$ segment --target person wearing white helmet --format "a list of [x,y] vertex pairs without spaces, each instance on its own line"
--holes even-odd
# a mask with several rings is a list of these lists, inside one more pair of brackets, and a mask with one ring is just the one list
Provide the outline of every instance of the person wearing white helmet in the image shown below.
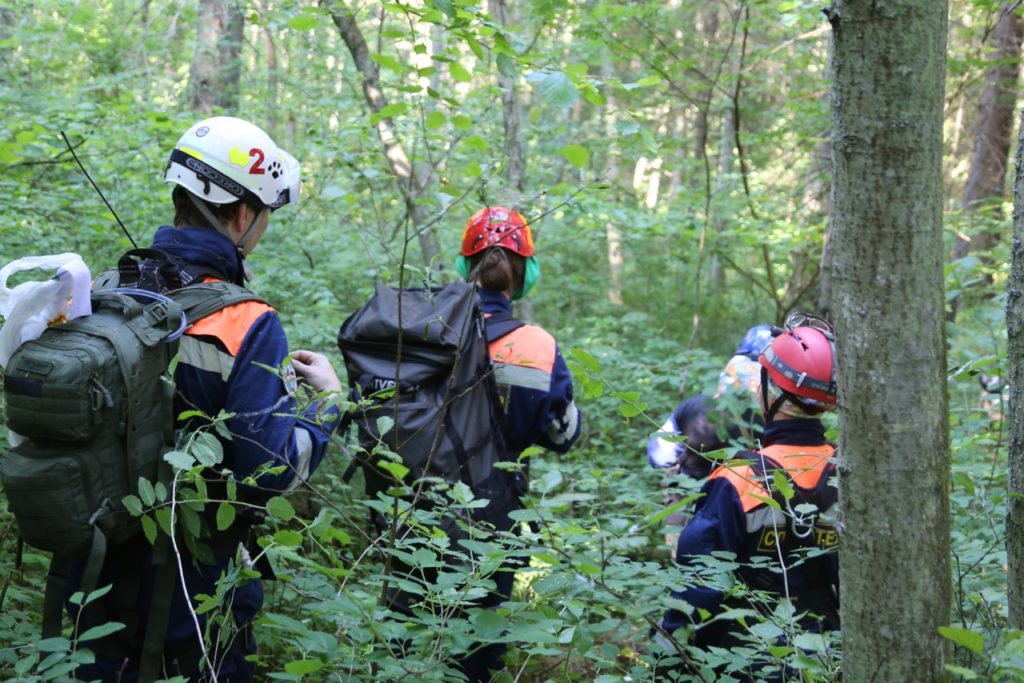
[[[149,634],[152,613],[168,612],[159,668],[164,676],[203,680],[215,671],[219,681],[252,681],[254,664],[245,658],[255,651],[251,624],[264,599],[260,580],[248,580],[231,587],[224,604],[211,612],[192,614],[195,595],[224,595],[217,582],[234,565],[250,561],[244,547],[248,530],[259,519],[245,519],[244,511],[260,506],[275,495],[301,484],[322,461],[340,413],[328,398],[342,387],[327,357],[310,351],[290,349],[276,310],[260,299],[236,303],[193,323],[179,340],[179,361],[175,370],[175,413],[193,416],[175,426],[187,430],[210,425],[210,417],[230,415],[222,424],[232,436],[222,439],[224,467],[238,483],[252,475],[258,486],[238,486],[247,506],[240,507],[236,523],[220,533],[215,520],[209,520],[211,557],[194,555],[181,543],[181,569],[170,588],[160,588],[152,545],[141,535],[109,550],[97,586],[112,584],[113,590],[81,611],[78,628],[115,621],[127,624],[123,630],[89,643],[97,660],[78,669],[78,679],[136,681],[156,658]],[[273,210],[298,201],[300,164],[257,126],[237,118],[220,116],[198,121],[180,137],[170,156],[164,179],[173,186],[174,225],[158,228],[151,249],[132,251],[138,267],[119,266],[118,285],[166,291],[216,279],[242,285],[249,277],[245,259],[261,241]],[[300,411],[295,393],[301,382],[317,393],[319,399]],[[83,567],[76,561],[69,571],[70,590],[80,584]],[[152,595],[171,592],[170,606],[157,607]],[[206,660],[199,644],[205,639],[211,649]],[[211,498],[218,482],[211,479]]]

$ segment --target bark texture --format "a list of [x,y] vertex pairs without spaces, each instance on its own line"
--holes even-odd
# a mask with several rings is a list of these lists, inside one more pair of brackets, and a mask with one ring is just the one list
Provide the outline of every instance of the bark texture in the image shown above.
[[1009,471],[1009,488],[1006,539],[1008,563],[1008,601],[1010,626],[1019,629],[1024,628],[1024,152],[1023,148],[1024,124],[1019,132],[1014,186],[1013,235],[1011,254],[1011,273],[1008,285],[1008,295],[1006,315],[1008,338],[1009,384],[1009,442],[1008,449]]
[[[398,137],[393,121],[388,117],[380,117],[375,126],[390,170],[397,179],[409,215],[416,231],[425,265],[441,268],[439,243],[433,230],[427,225],[429,217],[426,207],[416,201],[422,194],[429,181],[429,175],[413,165]],[[323,0],[321,5],[327,8],[352,57],[354,64],[362,79],[362,87],[367,104],[371,113],[378,114],[388,103],[381,87],[379,69],[371,57],[368,46],[355,18],[349,9],[340,3]]]
[[845,681],[944,681],[947,647],[937,628],[949,622],[951,599],[950,560],[948,405],[945,371],[942,230],[942,135],[947,16],[946,0],[834,0],[827,13],[834,32],[833,89],[832,301],[837,334],[840,411],[841,591]]
[[244,17],[238,3],[222,0],[200,0],[197,24],[197,36],[196,49],[190,69],[189,94],[190,105],[199,115],[208,116],[217,108],[236,113],[239,105],[241,66],[241,53],[244,30]]

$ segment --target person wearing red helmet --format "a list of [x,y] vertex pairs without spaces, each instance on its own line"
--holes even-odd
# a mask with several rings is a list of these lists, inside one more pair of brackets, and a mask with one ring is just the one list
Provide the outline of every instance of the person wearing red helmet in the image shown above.
[[[538,445],[558,453],[568,452],[580,434],[581,415],[574,403],[572,378],[554,337],[538,325],[522,324],[506,334],[489,339],[489,349],[508,424],[509,459],[515,462],[519,453],[532,445]],[[536,260],[532,231],[522,214],[507,207],[491,206],[478,211],[466,222],[457,269],[466,280],[477,283],[480,301],[490,328],[514,320],[511,302],[525,295],[536,283],[540,270]],[[490,499],[486,516],[498,531],[511,531],[515,525],[508,514],[522,507],[520,498],[528,488],[527,474],[495,468],[493,476],[482,485],[483,497]],[[485,646],[458,663],[470,682],[492,680],[492,671],[504,668],[501,659],[506,647],[494,642]],[[497,588],[476,605],[492,608],[510,598],[516,564],[508,560],[493,577]]]
[[[710,473],[693,517],[679,537],[675,560],[684,570],[684,586],[671,594],[695,608],[689,613],[672,607],[665,614],[656,640],[668,646],[667,635],[706,651],[713,647],[757,646],[758,640],[750,629],[755,620],[742,621],[719,616],[729,609],[758,609],[771,620],[773,599],[789,599],[793,605],[798,626],[805,631],[821,632],[838,629],[838,533],[834,524],[838,493],[832,481],[835,449],[826,442],[821,416],[837,406],[834,332],[825,320],[797,312],[788,318],[784,327],[773,329],[774,338],[760,355],[762,408],[766,422],[759,450],[739,453],[735,459]],[[746,586],[738,591],[709,579],[700,571],[709,555],[726,552],[736,557],[736,578]],[[762,656],[728,668],[729,675],[781,681],[786,675],[785,664],[775,663],[766,651]],[[783,477],[789,485],[778,486],[777,477]]]

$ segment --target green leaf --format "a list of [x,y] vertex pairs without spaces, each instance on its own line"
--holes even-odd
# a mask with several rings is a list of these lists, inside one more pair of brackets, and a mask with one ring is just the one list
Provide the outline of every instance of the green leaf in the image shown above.
[[301,16],[290,18],[287,23],[289,27],[296,30],[305,31],[313,29],[317,23],[317,17],[306,14]]
[[542,478],[539,487],[539,492],[543,494],[549,493],[561,484],[564,479],[560,470],[550,470]]
[[585,350],[576,346],[572,351],[572,355],[575,360],[585,367],[586,370],[593,373],[598,373],[602,370],[599,362],[595,357]]
[[451,62],[449,65],[449,74],[451,75],[452,79],[458,82],[469,82],[472,80],[472,76],[470,72],[458,62]]
[[425,122],[426,127],[431,130],[437,130],[444,126],[445,122],[447,121],[447,117],[441,111],[432,111],[427,116]]
[[577,91],[575,83],[563,72],[558,71],[554,72],[544,72],[531,74],[528,78],[536,87],[541,98],[547,105],[557,108],[568,108],[574,105],[577,98]]
[[172,466],[176,471],[188,471],[194,466],[195,462],[194,458],[186,453],[177,450],[170,451],[163,456],[164,460]]
[[440,10],[451,19],[453,20],[457,19],[457,11],[451,0],[433,0],[433,3],[436,8]]
[[462,114],[458,114],[451,117],[451,124],[458,130],[463,131],[467,131],[471,129],[473,125],[472,117]]
[[637,406],[626,403],[623,403],[619,405],[618,409],[621,415],[628,418],[636,417],[637,415],[641,414],[641,410]]
[[234,506],[230,502],[222,501],[218,506],[216,514],[216,526],[218,531],[223,531],[229,528],[235,519],[236,513]]
[[397,481],[402,481],[409,472],[409,468],[401,463],[390,461],[386,461],[382,460],[377,463],[378,467],[392,474]]
[[571,144],[561,148],[560,152],[567,161],[578,168],[585,168],[589,159],[589,151],[584,147],[577,144]]
[[147,540],[151,545],[155,543],[157,535],[157,528],[153,519],[148,515],[143,515],[140,519],[144,535]]
[[36,649],[41,652],[65,652],[69,650],[72,645],[68,639],[61,637],[51,637],[39,641],[36,646]]
[[517,74],[516,61],[505,53],[498,53],[496,59],[496,63],[499,73],[508,78],[514,78]]
[[91,603],[100,598],[101,598],[109,593],[113,587],[112,583],[92,591],[87,595],[82,603],[83,606]]
[[277,496],[272,498],[267,502],[266,507],[267,512],[273,517],[282,521],[289,521],[295,517],[295,511],[291,504],[283,497]]
[[125,628],[124,623],[114,622],[109,622],[93,627],[87,630],[78,637],[79,642],[98,639],[119,631]]
[[777,470],[773,472],[773,482],[775,486],[782,494],[785,500],[791,500],[795,493],[788,476],[783,472]]
[[984,636],[962,627],[946,626],[940,626],[938,629],[939,634],[956,644],[964,647],[977,654],[981,654],[984,648]]
[[390,432],[394,424],[393,418],[386,416],[379,416],[376,421],[377,435],[382,436]]
[[170,508],[160,508],[155,511],[156,520],[159,526],[165,533],[169,535],[172,533]]
[[155,503],[156,499],[155,491],[151,482],[147,479],[143,477],[139,477],[138,482],[138,490],[143,503],[146,507],[151,506]]
[[139,517],[142,514],[143,506],[142,502],[137,496],[131,495],[127,495],[122,499],[122,503],[128,512],[133,516]]
[[382,117],[392,117],[407,113],[409,110],[409,105],[406,103],[391,103],[381,108],[381,109],[377,114]]
[[979,675],[972,670],[959,666],[948,664],[944,668],[949,672],[960,677],[964,680],[968,681],[977,680],[979,679]]
[[377,64],[398,74],[403,74],[405,70],[401,62],[394,57],[382,54],[372,54],[371,57]]
[[223,459],[223,447],[219,440],[211,434],[207,432],[202,432],[196,435],[192,443],[191,453],[196,459],[201,464],[208,467],[221,463]]
[[293,675],[300,676],[320,670],[325,665],[320,660],[314,659],[306,659],[302,660],[295,660],[285,664],[285,671]]
[[297,547],[302,545],[303,539],[302,534],[292,530],[279,530],[273,534],[274,541],[285,547]]

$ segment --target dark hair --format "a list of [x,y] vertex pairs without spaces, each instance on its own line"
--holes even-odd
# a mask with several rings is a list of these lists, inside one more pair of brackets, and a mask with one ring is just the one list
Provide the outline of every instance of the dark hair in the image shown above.
[[[174,227],[199,227],[214,228],[188,195],[188,190],[177,184],[172,191],[172,199],[175,210]],[[240,199],[239,201],[219,205],[207,202],[206,204],[215,217],[219,219],[222,224],[227,224],[235,217],[240,209],[242,203]]]
[[470,257],[471,277],[483,287],[494,291],[515,293],[523,287],[526,264],[525,258],[509,250],[496,246],[492,246],[482,252]]

